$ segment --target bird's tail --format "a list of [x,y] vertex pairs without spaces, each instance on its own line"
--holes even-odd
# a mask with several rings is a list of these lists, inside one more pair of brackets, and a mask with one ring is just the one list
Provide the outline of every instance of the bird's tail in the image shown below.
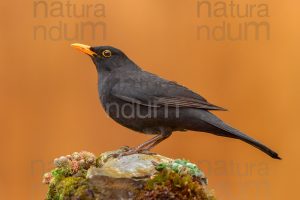
[[213,129],[208,132],[210,132],[217,135],[239,139],[249,144],[262,151],[271,157],[275,159],[281,159],[278,154],[269,148],[258,141],[237,130],[226,124],[222,121],[212,114],[210,112],[211,116],[201,120],[207,121],[206,122],[214,127]]

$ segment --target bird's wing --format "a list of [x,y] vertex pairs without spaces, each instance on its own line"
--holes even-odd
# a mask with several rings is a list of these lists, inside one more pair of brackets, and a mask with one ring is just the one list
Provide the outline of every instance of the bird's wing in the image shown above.
[[139,104],[144,106],[157,107],[163,106],[176,107],[185,107],[202,109],[209,110],[227,110],[220,107],[212,104],[202,97],[185,87],[178,84],[174,82],[168,81],[150,73],[143,71],[138,72],[132,72],[125,74],[119,77],[119,81],[115,84],[111,91],[111,95],[112,95],[124,101],[132,103]]
[[178,107],[187,107],[203,109],[210,110],[227,110],[225,109],[220,107],[207,102],[208,101],[204,101],[196,99],[185,97],[160,97],[158,98],[156,103],[165,105],[169,106]]

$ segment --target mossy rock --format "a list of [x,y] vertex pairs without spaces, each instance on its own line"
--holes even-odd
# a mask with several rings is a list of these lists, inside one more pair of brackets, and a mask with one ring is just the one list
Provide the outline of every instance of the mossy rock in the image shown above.
[[74,200],[135,199],[139,200],[146,199],[181,199],[216,200],[211,191],[207,189],[207,180],[201,170],[194,164],[186,160],[174,160],[160,155],[154,154],[149,155],[143,154],[136,154],[118,157],[117,155],[127,150],[126,147],[121,149],[104,153],[97,158],[92,154],[88,152],[81,152],[66,156],[63,156],[55,160],[55,164],[56,168],[50,172],[45,174],[43,182],[49,185],[49,188],[46,199],[49,200]]

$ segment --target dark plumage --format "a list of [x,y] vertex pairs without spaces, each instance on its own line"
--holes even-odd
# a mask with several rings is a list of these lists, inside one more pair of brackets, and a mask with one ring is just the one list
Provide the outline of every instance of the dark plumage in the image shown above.
[[212,104],[202,97],[189,89],[171,81],[166,80],[148,72],[144,71],[132,61],[121,51],[113,47],[107,46],[93,47],[77,44],[72,45],[90,56],[96,66],[98,73],[98,80],[99,94],[102,105],[111,118],[123,126],[142,133],[153,134],[158,135],[130,151],[133,153],[148,150],[168,137],[175,131],[183,131],[188,130],[206,132],[221,136],[239,139],[259,149],[275,159],[280,159],[277,153],[257,141],[224,123],[224,122],[210,112],[210,110],[226,110],[222,108]]

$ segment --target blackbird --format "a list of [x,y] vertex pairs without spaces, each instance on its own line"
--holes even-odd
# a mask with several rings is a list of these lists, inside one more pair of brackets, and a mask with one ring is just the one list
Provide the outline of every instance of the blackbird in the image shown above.
[[231,127],[210,112],[213,110],[226,110],[210,103],[203,97],[185,87],[180,85],[175,82],[169,81],[159,77],[142,69],[125,55],[121,50],[110,46],[103,46],[93,47],[76,43],[71,46],[90,56],[96,67],[98,74],[98,90],[101,103],[107,113],[113,120],[126,127],[135,131],[147,134],[152,134],[156,135],[151,139],[140,145],[128,151],[128,154],[146,152],[162,141],[169,137],[175,131],[185,131],[190,130],[210,133],[218,136],[222,136],[241,140],[257,148],[275,159],[281,159],[278,154],[258,141]]

